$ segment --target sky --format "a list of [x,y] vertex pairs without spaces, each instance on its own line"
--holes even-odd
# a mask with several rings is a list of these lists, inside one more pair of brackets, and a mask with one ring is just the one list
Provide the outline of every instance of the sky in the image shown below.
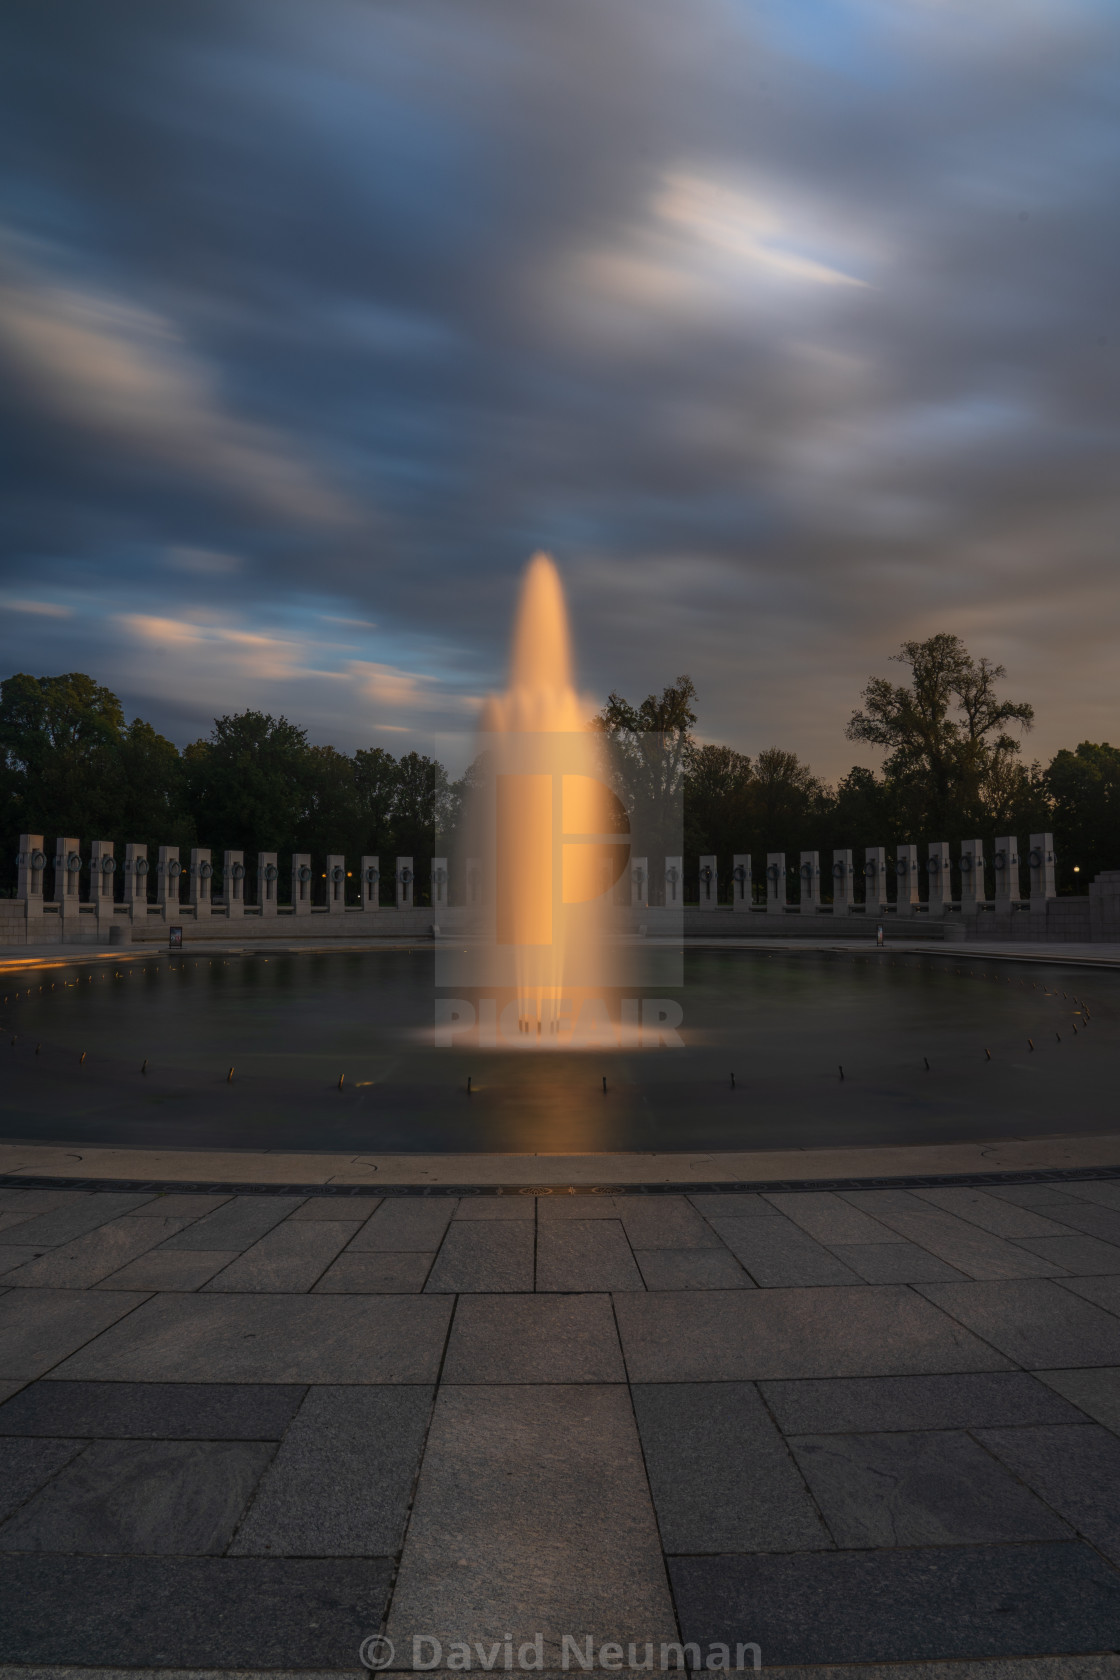
[[1105,0],[421,0],[59,0],[4,8],[0,22],[0,545],[0,674],[87,671],[180,744],[206,733],[215,714],[252,707],[289,715],[319,741],[403,750],[472,724],[482,695],[502,685],[518,576],[534,549],[553,552],[568,590],[583,690],[638,699],[688,671],[700,689],[700,734],[750,753],[778,743],[832,779],[878,755],[843,738],[862,686],[904,641],[947,630],[1008,669],[1004,692],[1037,708],[1027,759],[1088,739],[1119,741],[1120,322],[1120,12]]

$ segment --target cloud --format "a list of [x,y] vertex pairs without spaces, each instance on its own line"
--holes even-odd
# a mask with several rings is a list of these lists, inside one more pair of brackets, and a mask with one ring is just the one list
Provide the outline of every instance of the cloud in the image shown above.
[[44,617],[63,619],[73,617],[73,609],[60,603],[27,600],[3,599],[0,604],[3,610],[31,614]]

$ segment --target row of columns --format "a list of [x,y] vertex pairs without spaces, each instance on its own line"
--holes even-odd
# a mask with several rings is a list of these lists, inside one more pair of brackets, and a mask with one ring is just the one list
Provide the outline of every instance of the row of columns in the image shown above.
[[[962,843],[956,865],[961,883],[959,896],[952,891],[953,862],[948,842],[930,843],[925,864],[929,886],[926,900],[921,900],[919,847],[908,843],[895,847],[892,865],[884,847],[866,847],[861,871],[854,866],[852,849],[833,850],[831,868],[833,914],[842,914],[859,907],[871,915],[893,908],[897,914],[942,914],[959,901],[962,913],[976,912],[992,901],[997,912],[1009,912],[1023,903],[1020,884],[1021,859],[1015,837],[997,838],[991,860],[995,886],[994,901],[987,900],[985,843],[979,839]],[[765,869],[766,911],[782,914],[788,908],[791,875],[800,881],[800,909],[810,912],[822,906],[820,852],[801,851],[799,866],[791,872],[786,853],[767,853]],[[1032,834],[1027,859],[1030,879],[1029,904],[1037,907],[1056,896],[1056,865],[1052,833]],[[752,855],[735,854],[732,869],[732,909],[745,912],[753,908]],[[702,855],[699,860],[699,908],[718,907],[719,871],[716,855]],[[673,856],[664,858],[665,905],[671,907],[683,904],[683,857]],[[646,858],[631,862],[631,903],[645,908],[649,901],[649,875]],[[888,900],[888,880],[896,883],[896,898]],[[857,898],[856,885],[862,879],[862,895]]]
[[[196,918],[209,916],[212,906],[234,919],[253,907],[264,917],[278,910],[279,865],[277,852],[258,852],[255,905],[248,903],[245,852],[233,849],[223,851],[224,898],[212,898],[213,856],[211,848],[191,848],[189,864],[181,861],[179,847],[160,846],[155,867],[155,905],[169,911],[181,906],[184,877],[188,888],[187,900]],[[146,910],[151,900],[152,873],[146,845],[127,843],[123,860],[116,858],[113,842],[93,841],[89,859],[89,900],[98,916],[112,917],[117,901],[115,879],[119,865],[123,870],[123,902],[128,907]],[[44,879],[48,861],[41,835],[22,834],[17,859],[17,895],[33,914],[45,904]],[[55,900],[64,916],[78,914],[83,861],[78,838],[59,838],[53,859]],[[313,874],[309,852],[291,854],[291,909],[297,916],[311,913]],[[346,886],[349,875],[344,854],[330,854],[326,860],[326,911],[335,914],[347,911]],[[371,913],[380,909],[380,858],[368,854],[360,859],[360,909]],[[414,908],[415,874],[412,857],[396,857],[394,875],[396,909]],[[447,905],[447,859],[431,859],[431,904],[434,911]]]

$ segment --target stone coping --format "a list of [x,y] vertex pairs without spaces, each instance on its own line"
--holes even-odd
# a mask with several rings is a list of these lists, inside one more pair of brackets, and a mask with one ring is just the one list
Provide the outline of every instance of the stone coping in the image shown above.
[[947,1144],[775,1151],[665,1152],[568,1155],[518,1154],[343,1154],[92,1147],[12,1142],[0,1143],[0,1175],[10,1184],[46,1179],[81,1187],[132,1184],[331,1192],[340,1194],[359,1187],[394,1192],[468,1193],[472,1190],[545,1191],[748,1189],[870,1187],[907,1182],[1001,1183],[1059,1176],[1109,1176],[1120,1171],[1120,1133],[1100,1136],[1060,1136]]

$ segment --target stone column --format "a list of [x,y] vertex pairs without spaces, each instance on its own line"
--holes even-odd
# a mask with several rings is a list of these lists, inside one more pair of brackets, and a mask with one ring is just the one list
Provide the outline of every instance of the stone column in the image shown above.
[[927,862],[929,884],[928,903],[928,913],[932,916],[943,915],[949,910],[953,901],[950,852],[948,842],[930,843]]
[[665,894],[664,903],[667,908],[681,908],[683,904],[683,860],[681,856],[666,856],[665,861]]
[[986,901],[986,890],[984,870],[983,840],[962,841],[960,860],[961,884],[961,906],[963,914],[976,914]]
[[714,855],[702,855],[699,861],[699,906],[703,911],[718,908],[718,858]]
[[227,909],[227,915],[231,920],[243,917],[245,905],[245,884],[246,874],[243,850],[226,850],[223,853],[224,896]]
[[293,913],[298,916],[310,914],[312,881],[311,858],[310,854],[293,854],[291,866],[292,872],[292,905]]
[[732,874],[733,884],[732,907],[734,911],[749,912],[752,906],[753,885],[752,880],[752,863],[750,854],[735,854],[733,858],[733,867]]
[[157,890],[157,902],[161,908],[165,920],[172,918],[178,912],[180,900],[180,881],[182,870],[178,847],[161,846],[158,850],[156,884]]
[[361,859],[361,903],[363,911],[372,912],[379,909],[379,883],[380,879],[379,856],[364,855]]
[[90,876],[90,900],[95,904],[99,925],[99,935],[102,930],[100,924],[110,922],[113,916],[114,894],[114,874],[116,869],[113,842],[93,841],[91,849]]
[[852,853],[851,849],[833,849],[832,854],[833,902],[833,915],[848,914],[854,902],[854,891]]
[[397,856],[395,874],[396,892],[396,909],[401,910],[414,908],[414,889],[415,883],[412,857]]
[[1046,900],[1056,898],[1056,862],[1052,833],[1031,834],[1028,859],[1030,874],[1030,900],[1032,909],[1044,909]]
[[42,834],[20,834],[19,839],[19,848],[17,856],[17,897],[25,903],[25,913],[28,918],[42,916],[43,885],[46,860]]
[[129,908],[131,917],[143,919],[147,914],[149,865],[146,845],[127,843],[124,867],[124,899]]
[[800,855],[800,899],[802,913],[818,913],[820,909],[820,876],[819,855],[818,851],[802,851]]
[[996,838],[993,862],[995,881],[995,901],[996,913],[1008,913],[1021,902],[1019,874],[1020,863],[1017,838],[1011,837]]
[[912,915],[917,912],[919,901],[919,870],[918,849],[915,844],[899,844],[896,849],[895,871],[897,880],[896,912],[900,915]]
[[771,913],[784,914],[787,904],[786,860],[784,853],[767,854],[766,878],[767,882],[767,912]]
[[194,909],[195,919],[199,921],[209,918],[211,913],[211,886],[213,871],[210,848],[192,848],[189,872],[189,900]]
[[630,859],[630,907],[644,909],[648,907],[648,863],[645,857]]
[[447,911],[448,905],[448,866],[446,857],[436,857],[431,859],[430,885],[430,898],[433,920],[438,922],[439,913]]
[[886,890],[886,853],[883,847],[865,848],[864,876],[865,886],[864,897],[865,915],[879,917],[886,908],[887,901]]
[[276,912],[277,886],[280,879],[280,872],[276,865],[276,852],[257,852],[257,901],[262,916],[275,916]]
[[77,918],[80,904],[80,872],[81,868],[80,841],[76,838],[61,838],[56,841],[56,850],[54,860],[54,894],[60,905],[60,912],[64,919],[68,917]]
[[326,861],[326,905],[329,914],[344,914],[346,907],[346,871],[344,854],[328,854]]

